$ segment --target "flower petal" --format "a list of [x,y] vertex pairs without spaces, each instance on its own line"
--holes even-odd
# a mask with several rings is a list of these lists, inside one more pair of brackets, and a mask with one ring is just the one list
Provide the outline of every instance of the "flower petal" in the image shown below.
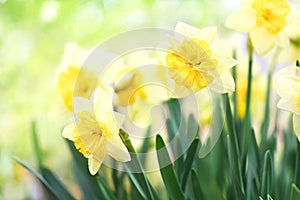
[[188,24],[178,21],[175,27],[175,31],[184,35],[191,38],[196,38],[200,40],[203,40],[210,46],[217,34],[217,27],[208,27],[200,29],[197,28]]
[[289,100],[285,99],[282,99],[278,102],[277,106],[278,108],[291,112],[295,114],[300,115],[300,107],[297,101],[296,102],[294,101]]
[[256,28],[249,32],[250,36],[250,38],[254,48],[258,55],[263,55],[267,53],[275,46],[277,38],[272,34],[269,33],[266,29],[262,28]]
[[224,71],[219,77],[215,78],[213,82],[208,86],[212,91],[223,94],[223,93],[234,92],[235,90],[235,83],[233,78],[230,72],[228,71]]
[[98,172],[103,161],[103,160],[100,161],[95,159],[92,157],[91,156],[88,160],[88,164],[89,170],[92,176],[93,175],[94,175]]
[[117,135],[115,136],[113,136],[107,139],[108,141],[107,145],[106,146],[107,153],[111,156],[116,160],[122,162],[127,162],[131,160],[130,154],[129,153],[126,147],[119,136]]
[[235,11],[228,16],[225,23],[225,26],[229,28],[234,29],[241,32],[248,32],[251,30],[252,30],[256,23],[256,19],[254,15],[247,9],[243,7]]
[[295,133],[298,138],[299,142],[300,140],[300,115],[293,115],[293,125]]
[[72,123],[68,125],[63,129],[62,135],[63,137],[68,139],[72,141],[73,141],[75,140],[74,135],[75,125],[76,124]]

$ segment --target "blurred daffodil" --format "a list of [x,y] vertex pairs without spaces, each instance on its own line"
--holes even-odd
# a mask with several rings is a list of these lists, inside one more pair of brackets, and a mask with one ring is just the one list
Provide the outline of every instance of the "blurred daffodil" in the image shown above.
[[62,135],[68,139],[74,141],[75,145],[79,152],[83,154],[88,160],[88,164],[89,170],[92,175],[96,174],[107,155],[109,155],[118,161],[123,162],[130,161],[130,156],[126,147],[119,136],[119,126],[123,120],[121,115],[112,111],[112,105],[111,94],[105,89],[99,86],[96,90],[93,96],[94,106],[91,100],[79,97],[75,97],[75,104],[74,108],[76,123],[73,123],[64,128]]
[[281,98],[277,105],[278,108],[288,111],[293,113],[293,123],[294,129],[299,141],[300,141],[300,65],[298,61],[298,65],[297,67],[293,66],[287,67],[282,69],[274,75],[275,87],[276,89],[278,94]]
[[234,82],[229,70],[232,67],[236,64],[236,61],[224,51],[222,51],[221,45],[219,45],[216,39],[217,29],[216,27],[211,27],[200,29],[189,25],[182,22],[178,22],[175,28],[175,31],[187,37],[184,41],[180,41],[174,38],[170,39],[172,47],[166,56],[166,64],[170,71],[171,77],[175,82],[179,91],[181,90],[182,92],[176,92],[177,97],[182,97],[198,91],[207,87],[216,92],[223,93],[231,92],[235,90]]
[[248,32],[255,51],[260,55],[263,55],[269,52],[275,45],[283,46],[288,46],[289,42],[288,37],[285,31],[285,28],[288,23],[288,16],[290,13],[290,6],[287,0],[241,0],[242,6],[241,8],[235,11],[227,18],[226,22],[226,26],[233,29],[243,32]]
[[63,98],[64,104],[69,110],[73,110],[73,95],[74,95],[86,98],[90,98],[96,86],[98,80],[95,73],[82,68],[84,62],[88,55],[88,51],[85,51],[77,45],[69,42],[66,46],[61,64],[57,71],[56,80],[57,89],[60,94]]
[[[253,70],[252,75],[252,85],[251,96],[252,98],[250,107],[253,118],[255,120],[261,121],[263,117],[264,107],[266,99],[267,84],[266,83],[266,75],[262,73],[261,69],[258,62],[254,59],[252,66]],[[248,83],[247,79],[248,73],[247,69],[248,61],[248,57],[245,55],[238,55],[239,64],[237,66],[236,86],[237,104],[237,113],[240,118],[243,119],[245,114],[247,94],[247,89]]]

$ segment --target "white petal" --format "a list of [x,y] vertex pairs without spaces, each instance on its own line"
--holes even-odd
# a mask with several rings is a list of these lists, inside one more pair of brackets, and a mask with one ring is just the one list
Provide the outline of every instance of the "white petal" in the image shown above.
[[224,72],[223,72],[220,77],[217,77],[209,86],[210,89],[215,92],[223,94],[223,93],[234,92],[235,90],[235,83],[233,78],[230,72],[228,71]]
[[113,157],[116,160],[122,162],[127,162],[131,160],[130,154],[129,153],[126,147],[119,136],[117,135],[115,136],[113,136],[107,139],[108,141],[107,146],[106,144],[106,149],[109,155]]
[[225,23],[225,26],[229,28],[234,29],[241,32],[248,32],[252,30],[256,23],[256,19],[254,14],[252,13],[247,9],[242,7],[242,8],[239,9],[235,11],[228,16]]
[[289,38],[287,34],[286,35],[285,31],[281,31],[278,36],[278,44],[281,48],[285,48],[289,47]]
[[298,102],[297,101],[293,101],[284,99],[282,99],[278,102],[277,106],[278,108],[291,112],[295,114],[300,115],[300,106]]
[[277,38],[276,35],[270,34],[266,29],[262,28],[254,28],[250,33],[250,38],[254,48],[258,55],[263,55],[267,53],[275,46]]
[[94,175],[98,172],[103,161],[104,160],[99,161],[95,159],[92,157],[91,156],[88,160],[88,164],[89,170],[92,176],[93,175]]
[[96,116],[99,121],[104,121],[106,116],[107,111],[108,112],[112,113],[113,112],[112,99],[112,92],[102,86],[98,86],[93,95],[94,108]]
[[175,31],[184,35],[191,38],[197,38],[197,39],[206,41],[209,46],[210,46],[216,36],[217,32],[217,27],[208,27],[200,29],[197,28],[188,24],[178,21],[175,28]]
[[94,112],[93,102],[91,100],[84,98],[75,96],[74,99],[74,113],[76,116],[79,112],[86,111],[87,111],[91,113],[95,113]]
[[72,123],[68,125],[63,129],[62,135],[63,137],[73,141],[75,140],[74,135],[75,125],[76,124]]
[[295,133],[298,138],[299,142],[300,140],[300,115],[293,115],[293,125]]

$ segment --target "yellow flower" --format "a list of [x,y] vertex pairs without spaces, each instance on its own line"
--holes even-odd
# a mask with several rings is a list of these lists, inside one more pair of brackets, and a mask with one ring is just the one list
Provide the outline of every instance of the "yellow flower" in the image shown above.
[[119,106],[128,106],[127,108],[129,116],[132,122],[140,127],[145,127],[149,126],[152,121],[151,118],[151,109],[155,106],[160,104],[170,98],[171,94],[165,87],[159,85],[153,80],[154,84],[152,83],[148,83],[144,80],[146,75],[148,79],[155,74],[148,73],[134,69],[132,71],[124,72],[124,76],[117,81],[116,80],[114,91],[115,89],[116,97],[114,101],[114,105]]
[[282,46],[283,47],[288,46],[289,43],[287,35],[284,30],[288,22],[287,18],[290,12],[290,8],[288,0],[241,0],[242,6],[241,8],[235,11],[227,18],[226,22],[226,26],[233,29],[243,32],[248,32],[255,51],[260,55],[263,55],[267,53],[276,45]]
[[63,98],[64,104],[69,110],[73,110],[73,95],[80,96],[80,97],[89,98],[93,92],[98,81],[95,73],[91,71],[87,71],[87,70],[81,67],[88,55],[88,52],[84,51],[76,44],[68,43],[65,48],[64,55],[60,66],[57,71],[56,80],[57,89],[60,94]]
[[276,74],[274,78],[275,83],[275,87],[277,91],[278,94],[281,98],[277,105],[278,108],[288,111],[293,113],[293,124],[295,132],[298,138],[299,141],[300,139],[300,67],[291,66],[282,69],[278,72]]
[[130,161],[130,154],[119,136],[119,125],[123,120],[120,114],[113,112],[111,94],[101,87],[98,87],[94,94],[94,108],[91,100],[79,97],[75,97],[75,104],[74,109],[76,120],[76,124],[71,124],[64,128],[62,135],[66,138],[73,141],[78,151],[88,158],[88,162],[89,170],[92,175],[96,174],[107,155],[109,155],[118,161],[123,162]]
[[[189,38],[181,42],[171,38],[172,47],[166,56],[166,64],[170,70],[171,77],[177,85],[185,94],[176,93],[177,97],[185,96],[188,90],[194,93],[204,88],[208,87],[214,91],[220,93],[225,93],[234,91],[234,82],[229,70],[232,67],[236,64],[235,60],[223,50],[216,40],[217,28],[215,27],[211,27],[200,29],[189,25],[182,22],[178,22],[175,28],[175,31]],[[185,92],[182,87],[186,87]]]

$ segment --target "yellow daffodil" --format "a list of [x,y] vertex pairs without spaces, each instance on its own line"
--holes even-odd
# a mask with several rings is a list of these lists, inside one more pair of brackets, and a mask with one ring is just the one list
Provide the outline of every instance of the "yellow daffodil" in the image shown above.
[[267,53],[276,45],[282,46],[283,47],[287,46],[289,42],[288,37],[285,31],[285,28],[288,23],[288,16],[290,12],[290,8],[288,0],[241,0],[242,6],[241,8],[235,11],[227,18],[226,22],[226,26],[233,29],[243,32],[248,32],[255,51],[260,55],[263,55]]
[[275,83],[275,87],[277,91],[278,94],[281,98],[277,105],[278,108],[288,111],[293,113],[293,124],[295,132],[298,138],[299,141],[300,139],[300,67],[291,66],[282,69],[278,72],[276,74],[274,78]]
[[[88,52],[83,50],[77,45],[69,42],[66,46],[61,64],[57,71],[56,80],[57,89],[60,94],[63,98],[64,104],[69,110],[73,110],[73,95],[74,95],[86,98],[90,98],[94,90],[98,80],[95,73],[82,68],[84,62],[88,55]],[[78,86],[80,86],[76,88],[76,81]]]
[[170,71],[171,78],[175,81],[177,89],[182,92],[176,92],[177,97],[185,96],[188,94],[194,93],[202,89],[207,87],[216,92],[221,93],[233,92],[235,88],[233,79],[230,73],[229,69],[237,63],[230,55],[226,55],[225,51],[222,51],[221,45],[218,44],[216,39],[217,29],[216,27],[211,27],[200,29],[189,25],[182,22],[178,22],[175,28],[175,31],[189,38],[179,41],[175,39],[171,38],[172,47],[166,56],[166,64]]
[[108,155],[120,162],[125,162],[130,161],[130,156],[126,147],[119,136],[119,127],[123,120],[120,114],[113,112],[111,94],[106,90],[99,86],[96,90],[93,96],[94,104],[90,100],[79,97],[75,97],[75,104],[74,108],[76,123],[71,124],[64,128],[62,135],[68,139],[74,141],[75,145],[79,152],[83,154],[88,160],[88,164],[89,170],[92,175],[96,174],[107,155]]

